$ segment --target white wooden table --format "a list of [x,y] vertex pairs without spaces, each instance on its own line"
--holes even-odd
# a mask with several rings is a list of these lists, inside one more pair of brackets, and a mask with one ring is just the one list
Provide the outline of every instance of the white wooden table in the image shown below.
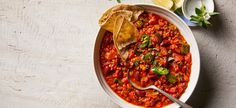
[[[104,11],[110,7],[116,4],[116,0],[111,1],[107,0],[0,0],[0,108],[118,108],[118,106],[112,102],[99,85],[93,67],[93,50],[96,34],[99,28],[97,23],[99,18]],[[222,14],[213,20],[215,25],[208,30],[197,28],[192,29],[198,42],[201,55],[201,71],[200,80],[195,91],[189,100],[188,103],[198,108],[231,108],[236,106],[236,35],[236,12],[236,0],[230,0],[225,1],[219,0],[215,0],[217,9]],[[124,0],[123,3],[151,3],[151,0]]]

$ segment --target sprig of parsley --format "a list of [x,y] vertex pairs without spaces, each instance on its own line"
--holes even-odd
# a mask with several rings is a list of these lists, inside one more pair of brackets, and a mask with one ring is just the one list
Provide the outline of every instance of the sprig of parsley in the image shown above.
[[201,7],[202,8],[195,8],[195,11],[196,15],[191,15],[190,17],[192,18],[189,20],[195,23],[196,23],[200,24],[198,25],[204,28],[210,27],[208,26],[212,24],[208,21],[208,19],[209,17],[214,16],[220,14],[217,12],[208,12],[206,11],[206,7],[203,3]]

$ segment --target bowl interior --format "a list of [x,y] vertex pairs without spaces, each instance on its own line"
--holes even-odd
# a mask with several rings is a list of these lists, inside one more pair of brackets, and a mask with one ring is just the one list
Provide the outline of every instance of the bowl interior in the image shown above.
[[[161,7],[150,5],[144,5],[140,4],[136,6],[140,6],[144,8],[146,10],[145,11],[154,13],[159,15],[165,18],[176,26],[180,31],[190,46],[190,51],[192,55],[192,63],[190,79],[188,86],[183,94],[180,98],[181,101],[186,102],[187,100],[191,95],[195,87],[198,80],[199,73],[200,67],[200,60],[198,47],[195,39],[189,27],[176,15],[170,11],[165,9]],[[106,82],[103,76],[102,71],[100,66],[99,57],[99,52],[103,36],[104,36],[105,30],[104,30],[101,28],[97,36],[97,37],[94,49],[94,65],[96,74],[99,81],[102,87],[106,93],[110,96],[113,101],[122,107],[127,108],[140,108],[140,106],[138,106],[131,104],[127,102],[121,98],[114,92],[112,90]],[[174,103],[164,107],[167,108],[176,108],[180,106],[175,103]]]

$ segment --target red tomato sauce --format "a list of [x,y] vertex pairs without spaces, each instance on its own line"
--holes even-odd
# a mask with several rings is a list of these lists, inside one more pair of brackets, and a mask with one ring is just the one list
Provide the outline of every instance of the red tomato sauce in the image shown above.
[[154,90],[149,90],[143,91],[137,90],[131,86],[128,81],[127,76],[127,72],[130,72],[132,81],[141,86],[146,87],[144,86],[154,85],[165,91],[175,97],[178,98],[183,94],[188,84],[191,71],[191,67],[192,63],[191,58],[190,47],[176,26],[171,23],[164,18],[158,15],[151,13],[143,13],[139,18],[134,24],[139,29],[139,34],[137,38],[137,42],[128,46],[129,56],[126,61],[122,61],[118,54],[113,42],[112,33],[106,32],[102,41],[100,52],[100,62],[103,74],[105,79],[107,83],[115,93],[128,102],[139,106],[160,108],[167,105],[173,103],[169,99],[161,94]]

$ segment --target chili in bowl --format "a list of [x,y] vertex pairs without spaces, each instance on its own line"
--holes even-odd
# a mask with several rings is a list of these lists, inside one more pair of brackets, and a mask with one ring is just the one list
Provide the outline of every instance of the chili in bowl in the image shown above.
[[151,85],[154,85],[184,102],[189,98],[195,87],[198,79],[200,66],[200,59],[197,44],[191,31],[185,23],[173,13],[160,7],[148,5],[136,5],[144,8],[145,10],[134,23],[134,25],[138,31],[137,39],[135,43],[131,43],[127,48],[128,55],[126,60],[122,60],[117,50],[113,41],[112,33],[103,29],[100,29],[96,40],[94,52],[94,63],[96,74],[101,85],[106,92],[112,99],[114,102],[123,107],[150,107],[158,108],[162,107],[175,108],[179,106],[168,99],[168,98],[154,90],[148,90],[144,91],[136,90],[128,81],[127,76],[127,72],[130,72],[132,81],[133,81],[138,85],[143,87]]

